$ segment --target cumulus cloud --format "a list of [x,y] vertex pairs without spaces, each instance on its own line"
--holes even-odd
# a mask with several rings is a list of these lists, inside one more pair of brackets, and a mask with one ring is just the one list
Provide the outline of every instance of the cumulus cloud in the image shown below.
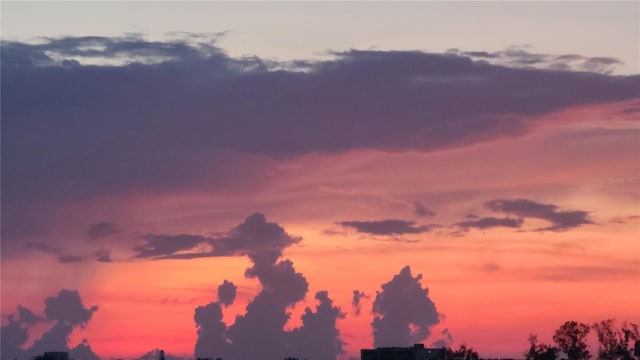
[[396,219],[385,219],[387,220],[367,221],[344,221],[337,223],[342,226],[352,228],[361,233],[365,233],[373,235],[392,235],[417,234],[430,231],[438,226],[434,224],[416,226],[416,222]]
[[198,337],[196,341],[194,353],[194,357],[210,357],[215,354],[215,357],[228,358],[229,344],[227,341],[227,329],[226,325],[223,321],[222,307],[220,302],[212,302],[204,306],[200,306],[195,309],[194,320],[196,324]]
[[359,316],[361,312],[361,303],[363,299],[368,299],[371,297],[363,292],[358,290],[354,290],[353,292],[352,305],[354,311],[354,315]]
[[[42,316],[37,315],[22,306],[18,306],[18,319],[9,314],[7,325],[3,326],[1,330],[2,347],[1,358],[19,358],[36,356],[47,351],[70,351],[77,360],[97,360],[97,356],[92,350],[86,339],[72,349],[69,348],[69,338],[73,330],[77,328],[83,328],[91,319],[94,312],[98,310],[97,306],[85,307],[78,292],[74,290],[62,289],[57,296],[45,298],[45,310]],[[54,323],[51,327],[26,350],[22,348],[29,339],[29,328],[40,323]]]
[[220,303],[226,307],[230,305],[234,302],[236,296],[237,288],[233,283],[226,280],[218,287],[218,298]]
[[[254,186],[270,168],[269,158],[295,156],[316,152],[341,152],[360,149],[391,151],[429,151],[462,146],[526,133],[540,116],[575,106],[627,100],[639,97],[639,76],[611,76],[604,74],[541,69],[523,69],[509,64],[533,64],[541,57],[512,50],[506,56],[514,61],[493,64],[474,60],[477,54],[406,51],[338,51],[331,60],[288,63],[276,63],[257,58],[231,58],[216,46],[216,35],[194,41],[182,39],[159,42],[136,37],[76,37],[46,38],[37,44],[2,41],[2,112],[3,256],[25,248],[9,245],[21,237],[47,232],[46,216],[66,202],[128,191],[178,189],[193,186],[228,188]],[[594,68],[614,62],[610,59],[589,59],[587,68]],[[86,58],[105,66],[84,65]]]
[[559,210],[558,206],[551,204],[544,204],[525,199],[497,199],[484,203],[484,207],[493,211],[505,213],[524,218],[535,218],[545,220],[552,224],[548,227],[537,229],[540,231],[564,231],[584,225],[594,223],[589,217],[589,212],[578,210]]
[[292,352],[297,357],[301,359],[336,359],[337,355],[343,354],[343,342],[340,338],[340,334],[336,325],[336,321],[345,317],[345,315],[338,306],[334,306],[332,301],[329,297],[327,291],[320,291],[315,294],[315,298],[318,302],[315,311],[307,307],[301,318],[302,322],[302,326],[291,332],[292,344]]
[[375,298],[372,310],[374,317],[372,324],[375,347],[406,346],[421,342],[429,336],[431,327],[439,323],[440,318],[435,305],[429,297],[429,288],[423,288],[421,283],[422,275],[412,276],[410,267],[406,266],[388,282],[382,285]]
[[121,232],[116,226],[116,225],[111,223],[105,222],[97,223],[90,226],[86,233],[86,237],[90,240],[96,240],[100,239],[105,238],[114,234]]
[[453,342],[453,338],[448,328],[446,328],[441,331],[441,334],[442,338],[437,340],[436,341],[432,343],[431,347],[436,348],[444,348],[450,346]]
[[231,302],[235,293],[235,285],[226,281],[219,288],[218,301],[196,308],[194,317],[198,330],[198,337],[195,349],[195,357],[216,357],[245,359],[256,358],[315,357],[326,359],[334,359],[343,352],[336,321],[345,316],[338,306],[334,306],[326,291],[321,291],[316,294],[317,305],[315,311],[307,307],[301,319],[303,323],[301,327],[288,331],[284,329],[290,317],[288,309],[305,298],[309,286],[306,278],[295,270],[293,263],[287,259],[280,260],[283,249],[301,240],[287,234],[277,223],[267,223],[262,214],[254,214],[217,240],[221,243],[227,254],[247,255],[254,264],[245,271],[245,277],[258,279],[262,289],[246,306],[245,313],[237,316],[233,324],[228,326],[223,321],[223,306]]
[[45,299],[45,314],[49,320],[52,320],[68,324],[72,326],[78,326],[83,327],[91,318],[94,312],[98,310],[98,306],[92,306],[86,309],[77,290],[75,291],[64,289],[59,292],[58,296]]

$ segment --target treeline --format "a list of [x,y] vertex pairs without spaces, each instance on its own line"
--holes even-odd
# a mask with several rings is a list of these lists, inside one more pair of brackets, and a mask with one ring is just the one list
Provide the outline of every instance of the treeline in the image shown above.
[[624,322],[620,327],[614,319],[608,319],[590,325],[573,321],[566,322],[558,328],[553,336],[553,344],[538,343],[537,334],[531,334],[529,338],[530,348],[524,353],[526,360],[556,360],[562,352],[568,360],[587,360],[593,357],[588,348],[587,336],[591,331],[595,331],[599,344],[598,351],[596,355],[598,360],[640,360],[640,336],[637,324]]
[[[528,350],[523,353],[526,360],[554,360],[558,359],[577,360],[589,360],[595,356],[599,360],[640,360],[640,336],[637,324],[624,322],[620,325],[613,319],[608,319],[590,325],[581,322],[567,321],[556,330],[553,336],[553,344],[539,343],[537,334],[531,334],[528,339],[530,345]],[[477,352],[463,344],[456,350],[446,348],[446,360],[479,360]],[[590,353],[586,337],[593,331],[597,336],[599,346],[596,354]]]

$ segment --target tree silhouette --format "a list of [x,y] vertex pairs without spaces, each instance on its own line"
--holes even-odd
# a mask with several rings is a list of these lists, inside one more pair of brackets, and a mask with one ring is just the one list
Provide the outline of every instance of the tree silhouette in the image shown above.
[[459,347],[456,351],[450,348],[450,347],[446,349],[446,360],[452,360],[454,359],[459,360],[479,360],[478,352],[474,351],[472,347],[467,347],[467,345],[463,343]]
[[588,346],[586,342],[586,338],[591,328],[586,324],[573,321],[567,321],[557,329],[553,337],[553,340],[562,351],[567,354],[568,360],[588,360],[591,356],[588,350]]
[[559,349],[550,345],[546,344],[538,343],[538,338],[536,334],[530,334],[529,339],[530,347],[528,351],[524,353],[525,359],[528,360],[555,360]]
[[607,319],[592,325],[593,329],[596,331],[599,343],[598,355],[598,359],[605,360],[630,360],[640,357],[640,337],[637,324],[633,324],[623,323],[622,328],[617,328],[615,319]]

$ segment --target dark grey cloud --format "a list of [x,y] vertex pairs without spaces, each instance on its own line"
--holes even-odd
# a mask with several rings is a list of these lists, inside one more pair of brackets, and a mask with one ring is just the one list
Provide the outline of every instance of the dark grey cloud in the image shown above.
[[227,306],[231,305],[234,301],[236,296],[237,288],[233,283],[226,280],[218,287],[218,297],[219,301],[222,305]]
[[[73,330],[77,328],[82,328],[91,320],[93,313],[98,310],[97,306],[85,307],[78,292],[74,290],[62,289],[57,296],[48,297],[45,301],[45,310],[42,316],[37,315],[22,306],[18,306],[18,319],[14,318],[13,314],[8,316],[8,323],[0,329],[2,344],[0,351],[1,357],[9,359],[18,358],[27,358],[42,354],[46,351],[71,351],[75,359],[82,360],[98,360],[97,356],[92,350],[86,338],[74,348],[69,349],[69,338]],[[28,349],[23,349],[29,338],[29,328],[43,322],[53,323],[52,327],[43,333],[41,337],[35,340]]]
[[373,235],[392,235],[417,234],[430,231],[438,226],[433,224],[416,226],[416,222],[396,219],[385,219],[387,220],[365,221],[346,221],[338,222],[339,225],[355,229],[357,232],[370,234]]
[[105,238],[114,234],[121,232],[116,226],[115,224],[106,222],[100,222],[102,223],[97,223],[90,226],[86,233],[86,237],[90,240],[96,240],[100,239]]
[[271,264],[282,255],[282,251],[287,247],[299,242],[302,238],[288,235],[283,228],[276,223],[268,222],[263,214],[257,212],[247,217],[242,223],[228,231],[211,237],[187,234],[175,235],[160,235],[150,234],[143,237],[144,243],[132,249],[137,253],[133,258],[144,259],[187,259],[224,256],[239,256],[248,255],[253,261],[263,263],[263,262]]
[[472,220],[468,220],[456,223],[454,225],[465,231],[469,230],[473,228],[480,229],[486,229],[490,228],[501,227],[520,228],[523,223],[523,218],[508,218],[485,217]]
[[[303,274],[297,272],[289,259],[279,260],[284,248],[292,243],[292,239],[277,223],[266,223],[263,216],[253,215],[226,234],[222,241],[232,241],[234,245],[225,245],[232,253],[247,255],[254,264],[244,272],[246,277],[258,279],[262,289],[247,305],[244,314],[236,316],[234,323],[228,326],[223,322],[223,305],[233,300],[230,293],[232,288],[235,296],[235,286],[225,281],[219,288],[218,301],[196,308],[194,318],[196,322],[198,336],[194,353],[195,357],[216,357],[240,359],[280,359],[288,357],[334,359],[343,352],[342,344],[336,322],[344,316],[339,307],[334,306],[326,291],[321,291],[316,294],[317,305],[315,311],[307,307],[302,317],[302,327],[287,331],[284,328],[290,316],[288,309],[305,298],[309,285]],[[264,239],[271,239],[271,246],[264,246]]]
[[216,357],[229,358],[229,345],[227,341],[227,327],[223,320],[222,305],[218,302],[212,302],[204,306],[200,306],[195,309],[194,319],[196,324],[198,337],[195,344],[194,357],[211,357],[214,353]]
[[434,216],[437,214],[436,213],[425,206],[422,202],[418,201],[414,201],[413,204],[413,211],[414,215],[421,217],[427,217]]
[[361,312],[361,303],[363,299],[368,299],[371,297],[370,296],[361,291],[357,290],[353,291],[352,305],[354,312],[355,316],[359,316]]
[[320,291],[315,294],[315,298],[318,303],[314,312],[310,307],[306,308],[304,313],[301,317],[302,322],[302,326],[296,329],[291,332],[292,344],[292,348],[291,352],[299,359],[336,359],[338,355],[345,354],[343,349],[344,343],[340,337],[340,333],[336,325],[337,319],[342,319],[346,316],[338,306],[334,306],[332,300],[329,296],[327,291]]
[[372,309],[374,316],[372,324],[375,347],[406,346],[416,343],[420,343],[429,336],[431,327],[439,323],[440,318],[435,305],[429,297],[429,288],[423,288],[421,283],[422,275],[412,276],[410,267],[406,266],[388,282],[381,286],[382,290],[377,292]]
[[47,319],[65,323],[70,325],[83,327],[91,318],[94,312],[98,310],[98,306],[92,306],[86,309],[78,292],[77,291],[62,289],[56,297],[50,297],[45,300],[45,313]]
[[17,306],[18,317],[18,321],[21,323],[28,325],[34,325],[44,319],[40,316],[36,315],[29,309],[21,305]]
[[[335,53],[333,60],[275,63],[256,58],[230,58],[210,39],[157,42],[131,37],[78,37],[46,38],[38,44],[2,41],[1,125],[3,208],[2,217],[3,257],[25,248],[12,245],[13,239],[49,232],[46,218],[64,202],[129,191],[156,191],[197,187],[237,189],[263,184],[271,158],[319,152],[341,152],[360,149],[391,151],[428,151],[461,146],[528,132],[538,116],[574,106],[638,98],[640,76],[614,76],[558,70],[528,69],[473,60],[473,54],[455,53],[436,54],[413,51],[351,51]],[[82,58],[116,60],[125,59],[130,63],[116,66],[82,65]],[[506,55],[519,64],[533,63],[539,57],[512,50]],[[604,64],[610,61],[599,59],[590,63]]]
[[589,217],[588,211],[574,210],[559,210],[558,206],[551,204],[544,204],[525,199],[498,199],[489,201],[484,204],[485,208],[498,212],[504,213],[524,218],[535,218],[545,220],[552,224],[548,227],[537,229],[541,231],[565,231],[583,225],[595,223]]
[[23,358],[25,355],[25,350],[21,347],[29,340],[28,326],[13,318],[13,316],[9,315],[6,325],[2,326],[0,330],[0,354],[2,358],[10,359]]

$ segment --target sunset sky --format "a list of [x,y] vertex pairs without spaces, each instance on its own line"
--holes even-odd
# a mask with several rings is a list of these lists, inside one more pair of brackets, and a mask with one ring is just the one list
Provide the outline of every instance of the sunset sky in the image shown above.
[[1,102],[2,198],[1,282],[2,358],[26,358],[50,350],[72,350],[76,360],[139,358],[157,348],[175,357],[220,356],[226,359],[275,359],[287,356],[347,360],[358,356],[361,348],[421,343],[432,346],[469,344],[484,357],[522,357],[530,332],[549,343],[554,330],[568,319],[589,323],[610,318],[640,323],[640,2],[80,2],[2,2]]

